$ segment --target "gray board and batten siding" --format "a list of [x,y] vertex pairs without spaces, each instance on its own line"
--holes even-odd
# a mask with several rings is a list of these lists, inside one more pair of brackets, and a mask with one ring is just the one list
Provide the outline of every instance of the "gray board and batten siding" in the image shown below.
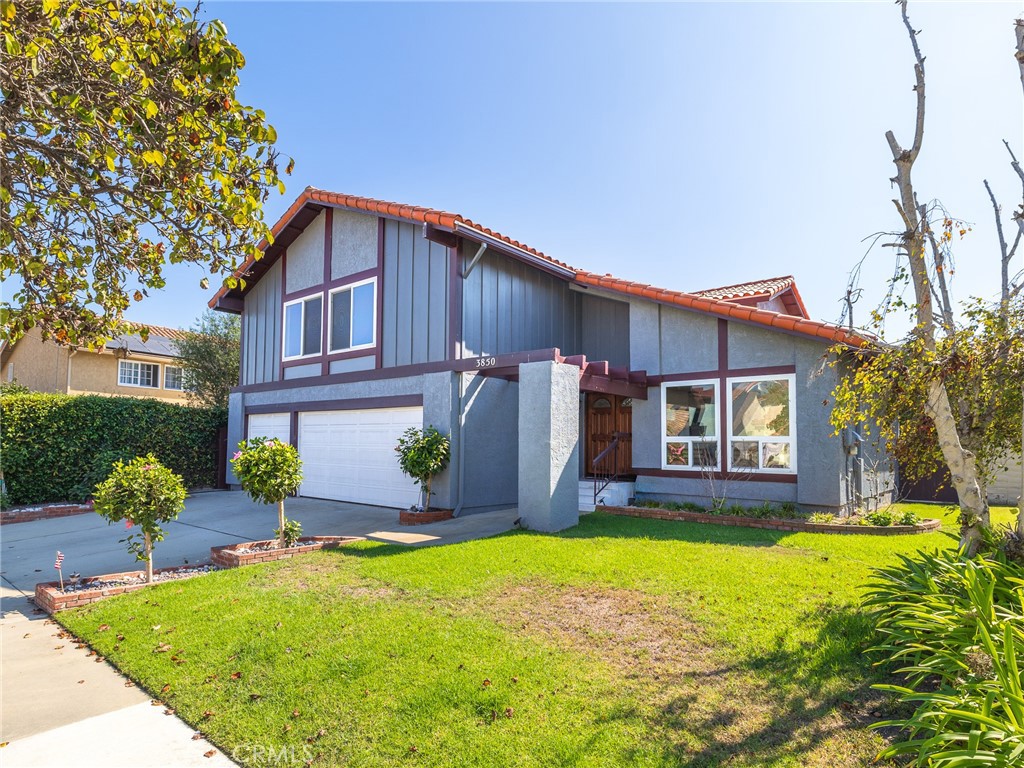
[[[584,354],[591,360],[606,360],[617,367],[630,365],[630,303],[570,289],[568,282],[490,249],[463,280],[461,271],[476,252],[476,243],[464,242],[458,278],[451,280],[453,250],[425,238],[420,225],[374,216],[337,209],[332,212],[330,276],[335,285],[346,276],[378,269],[378,346],[382,368],[443,361],[450,357],[452,335],[461,336],[461,344],[454,347],[457,358],[483,357],[557,347],[566,355]],[[307,294],[323,287],[326,214],[321,213],[289,247],[285,258],[273,265],[245,294],[243,320],[242,385],[259,384],[281,380],[282,292]],[[378,367],[375,353],[368,351],[367,355],[329,362],[328,373],[350,372]],[[320,375],[322,370],[313,362],[286,367],[286,379]],[[461,329],[452,329],[452,287],[460,291]]]

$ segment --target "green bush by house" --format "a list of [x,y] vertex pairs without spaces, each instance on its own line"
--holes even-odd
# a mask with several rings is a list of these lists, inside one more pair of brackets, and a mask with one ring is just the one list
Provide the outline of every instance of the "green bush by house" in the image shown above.
[[114,462],[152,453],[158,460],[180,476],[190,488],[216,485],[217,450],[216,443],[218,429],[227,423],[224,409],[195,408],[143,398],[56,395],[52,394],[5,395],[0,402],[0,465],[11,505],[70,500],[79,501],[90,497],[95,484],[108,477]]

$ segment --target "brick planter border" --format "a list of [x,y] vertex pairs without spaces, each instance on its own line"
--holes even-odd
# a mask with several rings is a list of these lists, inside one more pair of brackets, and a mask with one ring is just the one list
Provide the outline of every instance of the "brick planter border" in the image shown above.
[[737,516],[716,515],[654,508],[603,506],[599,505],[596,509],[613,514],[638,518],[690,522],[754,528],[790,532],[834,533],[843,534],[863,534],[887,536],[916,534],[936,531],[942,526],[938,519],[926,519],[912,526],[883,526],[827,524],[788,519],[766,519]]
[[333,549],[366,539],[362,537],[333,536],[311,536],[299,538],[297,546],[281,549],[273,549],[251,552],[239,552],[238,550],[262,545],[274,544],[277,540],[268,540],[252,542],[244,542],[211,548],[211,561],[216,565],[223,568],[234,568],[252,564],[293,558],[293,556],[325,549]]
[[453,519],[453,510],[432,510],[426,513],[407,510],[401,510],[399,519],[400,525],[419,525],[438,522]]
[[[83,589],[70,592],[61,592],[59,582],[46,582],[36,584],[33,602],[40,608],[51,614],[70,608],[94,603],[112,596],[135,591],[167,582],[142,583],[98,588],[87,590]],[[81,578],[81,584],[116,579],[144,577],[146,572],[141,570]],[[208,563],[155,569],[154,575],[171,572],[195,569]],[[196,572],[195,577],[204,573]]]
[[43,504],[0,511],[0,526],[5,525],[90,513],[94,511],[92,501],[79,504],[75,503]]

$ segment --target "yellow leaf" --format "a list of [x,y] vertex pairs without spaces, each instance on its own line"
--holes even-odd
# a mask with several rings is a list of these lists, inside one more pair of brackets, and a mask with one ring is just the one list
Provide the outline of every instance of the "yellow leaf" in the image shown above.
[[160,166],[164,166],[166,159],[164,153],[158,150],[150,150],[143,152],[143,160],[148,164],[155,164]]

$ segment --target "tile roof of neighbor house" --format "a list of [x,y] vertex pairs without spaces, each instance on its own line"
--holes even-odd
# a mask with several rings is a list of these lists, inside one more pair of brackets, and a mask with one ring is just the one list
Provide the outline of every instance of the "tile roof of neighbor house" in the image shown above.
[[[307,204],[336,206],[394,217],[445,228],[451,231],[482,234],[574,274],[576,283],[649,299],[655,301],[721,317],[764,326],[815,338],[859,347],[868,343],[864,336],[833,324],[795,315],[780,313],[735,303],[722,298],[660,288],[646,284],[580,270],[500,233],[481,226],[458,214],[427,208],[338,193],[307,187],[271,229],[275,239]],[[223,285],[208,304],[213,308],[230,290]],[[243,276],[256,261],[250,257],[236,272],[236,276]],[[262,251],[270,244],[265,240],[258,245]]]
[[782,276],[692,292],[694,295],[734,302],[747,303],[751,301],[763,298],[767,300],[781,296],[791,314],[798,314],[809,319],[809,315],[799,293],[793,276]]

